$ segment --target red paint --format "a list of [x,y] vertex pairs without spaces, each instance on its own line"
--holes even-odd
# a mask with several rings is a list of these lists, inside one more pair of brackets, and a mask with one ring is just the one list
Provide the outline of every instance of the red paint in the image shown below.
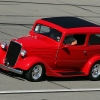
[[[45,67],[47,76],[63,77],[80,76],[88,76],[90,70],[92,65],[97,61],[100,60],[100,45],[96,45],[90,46],[88,44],[90,34],[100,34],[100,28],[98,27],[89,27],[73,28],[69,28],[71,29],[64,28],[49,22],[45,21],[41,19],[36,21],[28,36],[24,36],[16,39],[11,40],[19,43],[22,45],[22,49],[25,49],[27,52],[27,54],[25,58],[22,58],[20,54],[19,56],[16,63],[13,67],[13,68],[17,68],[23,70],[29,70],[34,64],[38,63],[42,63]],[[55,41],[52,39],[48,37],[44,36],[40,34],[35,33],[34,30],[36,23],[41,24],[54,28],[62,33],[62,37],[60,41],[60,42]],[[85,45],[74,45],[76,46],[63,45],[63,41],[66,35],[69,34],[84,34],[82,33],[86,34],[86,40],[84,44]],[[0,64],[3,64],[3,59],[5,59],[6,53],[8,51],[4,51],[0,46]]]

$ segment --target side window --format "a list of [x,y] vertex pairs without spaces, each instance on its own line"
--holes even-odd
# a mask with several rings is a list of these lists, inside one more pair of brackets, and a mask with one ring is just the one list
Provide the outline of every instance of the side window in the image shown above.
[[35,32],[38,34],[44,35],[58,42],[60,41],[62,34],[62,33],[57,30],[47,26],[41,24],[37,24],[34,29],[34,33]]
[[49,33],[50,32],[50,28],[46,26],[41,26],[40,33]]
[[100,45],[100,34],[91,34],[89,40],[89,45]]
[[49,27],[38,24],[37,24],[34,31],[38,33],[49,33],[50,32],[50,28]]
[[72,35],[66,35],[66,36],[63,42],[64,44],[77,45],[84,45],[86,38],[86,34],[74,34]]

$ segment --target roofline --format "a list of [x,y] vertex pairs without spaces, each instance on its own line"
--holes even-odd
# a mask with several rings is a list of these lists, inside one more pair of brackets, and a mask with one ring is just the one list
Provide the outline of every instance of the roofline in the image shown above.
[[66,28],[64,28],[58,25],[44,20],[40,19],[39,19],[35,22],[38,23],[38,22],[44,25],[48,26],[49,23],[49,27],[54,28],[55,25],[55,29],[56,29],[60,31],[63,29],[64,30],[66,30]]
[[[75,33],[81,33],[79,32],[83,33],[81,32],[86,33],[88,32],[89,33],[95,32],[99,33],[100,31],[100,27],[96,26],[98,27],[94,26],[96,27],[93,26],[89,27],[82,27],[68,28],[64,28],[58,25],[44,20],[40,19],[39,19],[34,23],[38,23],[48,26],[49,23],[49,27],[53,28],[56,27],[54,28],[63,33],[67,32],[68,34],[69,32],[69,34],[74,32]],[[91,29],[92,27],[92,31]],[[62,32],[62,30],[63,30],[63,31]]]
[[65,30],[65,32],[70,33],[68,34],[75,33],[81,33],[79,34],[84,33],[100,33],[100,27],[79,27],[75,28],[70,28]]
[[94,23],[90,22],[89,21],[82,18],[71,16],[58,16],[60,17],[55,17],[43,18],[41,19],[52,23],[53,23],[60,26],[64,28],[70,28],[83,27],[95,27],[100,26]]

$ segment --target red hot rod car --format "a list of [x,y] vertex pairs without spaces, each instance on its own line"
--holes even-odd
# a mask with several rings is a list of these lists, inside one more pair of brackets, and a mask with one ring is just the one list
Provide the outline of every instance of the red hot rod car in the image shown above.
[[13,39],[11,41],[9,45],[8,45],[4,42],[0,43],[0,68],[4,70],[16,73],[21,75],[24,74],[29,81],[40,81],[44,76],[44,75],[48,76],[59,77],[63,77],[84,76],[88,76],[90,80],[98,80],[100,76],[100,27],[97,25],[79,18],[73,17],[54,17],[50,18],[43,18],[36,21],[33,26],[27,37],[27,35],[19,38]]

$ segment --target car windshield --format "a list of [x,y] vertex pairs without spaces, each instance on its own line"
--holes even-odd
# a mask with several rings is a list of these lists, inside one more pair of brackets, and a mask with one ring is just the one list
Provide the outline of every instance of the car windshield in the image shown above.
[[58,42],[60,41],[62,34],[62,33],[55,29],[51,28],[50,27],[39,24],[38,23],[35,27],[34,32],[35,30],[35,33],[41,34],[46,36]]

